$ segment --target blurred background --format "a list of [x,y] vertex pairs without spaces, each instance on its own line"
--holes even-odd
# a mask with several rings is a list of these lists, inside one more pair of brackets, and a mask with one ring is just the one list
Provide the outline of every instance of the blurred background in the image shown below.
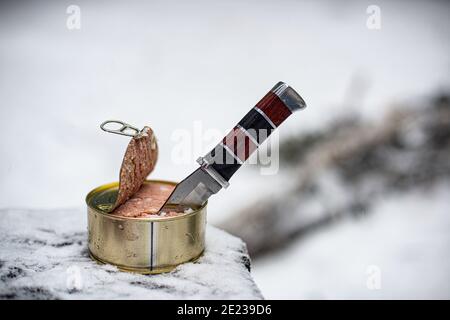
[[[179,181],[198,165],[193,160],[210,150],[218,141],[210,139],[199,142],[199,154],[192,154],[192,161],[174,162],[173,150],[177,143],[173,133],[178,130],[194,131],[194,123],[225,133],[279,80],[285,81],[297,90],[307,102],[308,108],[292,117],[279,129],[280,169],[277,175],[262,175],[256,166],[244,166],[232,180],[230,188],[215,196],[209,203],[209,222],[245,239],[252,258],[252,273],[265,298],[311,299],[450,298],[450,18],[450,3],[443,1],[262,1],[1,1],[0,6],[0,119],[2,134],[0,141],[0,208],[41,208],[84,207],[84,197],[90,189],[117,179],[121,161],[128,139],[106,134],[99,130],[99,124],[108,119],[120,119],[139,127],[150,125],[156,133],[160,149],[159,163],[151,178]],[[74,13],[80,20],[73,25]]]

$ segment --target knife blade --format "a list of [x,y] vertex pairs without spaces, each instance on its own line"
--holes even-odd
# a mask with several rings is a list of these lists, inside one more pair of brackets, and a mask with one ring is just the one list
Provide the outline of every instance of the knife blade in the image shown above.
[[179,183],[177,185],[175,189],[166,201],[165,205],[169,204],[172,205],[180,205],[195,208],[202,205],[211,195],[217,193],[222,187],[207,173],[200,167]]
[[183,206],[195,208],[202,206],[210,196],[229,186],[229,180],[234,174],[250,156],[270,135],[280,125],[294,112],[305,108],[306,104],[299,94],[292,88],[283,82],[278,82],[247,114],[215,148],[204,157],[200,157],[197,161],[201,166],[178,184],[160,210],[166,206]]

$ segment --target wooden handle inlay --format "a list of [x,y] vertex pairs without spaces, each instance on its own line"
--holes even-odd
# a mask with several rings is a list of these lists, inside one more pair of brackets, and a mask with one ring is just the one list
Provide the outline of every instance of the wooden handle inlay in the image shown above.
[[233,128],[217,147],[210,152],[204,159],[214,169],[228,182],[231,177],[251,155],[271,134],[279,126],[295,111],[304,107],[304,102],[298,94],[284,83],[280,82],[257,103],[255,107],[250,110],[238,124],[235,128]]

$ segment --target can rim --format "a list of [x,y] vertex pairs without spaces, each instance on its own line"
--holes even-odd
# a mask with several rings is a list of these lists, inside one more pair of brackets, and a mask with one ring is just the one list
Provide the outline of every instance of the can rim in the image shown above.
[[[118,187],[120,183],[116,181],[104,184],[91,190],[86,196],[85,201],[89,209],[93,210],[97,213],[114,220],[124,221],[128,221],[132,220],[136,222],[161,221],[166,221],[182,219],[192,216],[203,210],[207,205],[208,201],[199,208],[189,213],[176,216],[168,217],[129,217],[115,216],[110,213],[105,212],[93,206],[91,206],[90,202],[95,195],[102,191],[105,191],[114,187]],[[172,181],[162,180],[145,180],[144,183],[160,183],[173,185],[177,185],[177,183]]]

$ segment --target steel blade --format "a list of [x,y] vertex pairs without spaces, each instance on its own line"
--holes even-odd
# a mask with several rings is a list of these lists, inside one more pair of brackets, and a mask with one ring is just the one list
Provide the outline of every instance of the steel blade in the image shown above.
[[209,174],[200,167],[178,184],[163,206],[170,205],[178,205],[191,207],[195,208],[203,205],[211,195],[217,193],[222,187],[219,183],[214,180]]

